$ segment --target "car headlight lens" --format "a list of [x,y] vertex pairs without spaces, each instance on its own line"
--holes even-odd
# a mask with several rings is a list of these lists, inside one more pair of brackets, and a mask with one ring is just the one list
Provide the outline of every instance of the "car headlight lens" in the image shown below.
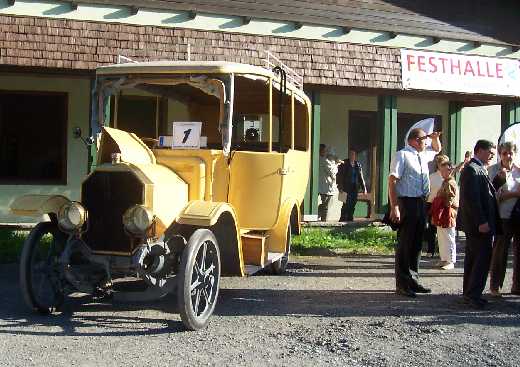
[[146,207],[142,205],[135,205],[127,210],[123,215],[123,223],[126,229],[130,232],[134,234],[144,234],[148,228],[152,225],[154,216],[151,210]]
[[58,215],[58,225],[60,229],[66,232],[72,232],[77,230],[81,228],[85,222],[87,217],[87,212],[85,208],[80,204],[76,202],[72,202],[64,205],[60,208]]

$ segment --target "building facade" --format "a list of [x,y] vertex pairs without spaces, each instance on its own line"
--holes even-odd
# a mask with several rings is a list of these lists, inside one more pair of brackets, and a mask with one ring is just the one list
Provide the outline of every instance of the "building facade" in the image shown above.
[[[365,169],[369,192],[365,199],[375,208],[373,214],[382,211],[387,202],[386,181],[391,154],[403,144],[404,134],[413,123],[427,117],[435,117],[436,128],[441,129],[445,152],[457,162],[479,137],[496,140],[505,127],[520,120],[520,93],[504,80],[520,74],[495,65],[520,65],[520,36],[513,31],[520,18],[520,6],[511,1],[500,2],[500,8],[492,1],[433,2],[396,0],[356,1],[351,0],[325,1],[312,5],[305,1],[258,1],[251,3],[240,1],[183,1],[120,1],[89,0],[85,2],[0,0],[0,199],[0,222],[25,221],[9,214],[8,208],[12,198],[29,193],[57,193],[79,200],[81,180],[91,167],[91,153],[81,141],[73,137],[74,128],[80,127],[85,134],[91,131],[91,106],[96,67],[117,62],[120,55],[138,61],[163,60],[221,60],[263,65],[267,49],[304,77],[304,89],[313,102],[313,163],[304,212],[312,220],[317,212],[318,146],[323,143],[334,147],[342,159],[350,148],[355,149]],[[168,109],[176,107],[146,97],[128,95],[112,100],[110,123],[119,128],[139,132],[148,124],[160,124],[168,119]],[[339,218],[339,204],[336,200],[331,211],[330,220]],[[356,215],[366,216],[367,204],[361,202]],[[451,74],[449,82],[434,75],[437,71]],[[494,76],[494,88],[481,80]],[[405,70],[417,72],[403,79]],[[449,64],[443,59],[461,62]]]

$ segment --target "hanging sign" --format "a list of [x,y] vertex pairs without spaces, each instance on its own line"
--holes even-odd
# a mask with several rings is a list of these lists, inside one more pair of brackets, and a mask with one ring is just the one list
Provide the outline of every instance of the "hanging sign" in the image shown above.
[[201,142],[201,122],[173,122],[173,135],[172,148],[196,149],[200,148]]
[[402,84],[404,89],[415,89],[496,95],[520,96],[520,60],[473,56],[402,49],[401,54]]

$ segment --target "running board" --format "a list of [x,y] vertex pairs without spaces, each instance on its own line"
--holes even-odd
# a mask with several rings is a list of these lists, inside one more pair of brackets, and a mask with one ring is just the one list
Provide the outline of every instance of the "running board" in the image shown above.
[[263,268],[280,259],[284,254],[282,253],[272,252],[268,252],[267,255],[267,259],[263,267],[261,266],[256,265],[248,264],[245,265],[245,272],[247,275],[251,275],[259,271]]

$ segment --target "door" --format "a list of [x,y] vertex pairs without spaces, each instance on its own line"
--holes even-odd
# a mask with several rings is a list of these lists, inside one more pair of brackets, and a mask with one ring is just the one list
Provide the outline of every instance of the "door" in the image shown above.
[[274,226],[278,218],[280,206],[283,178],[286,172],[284,168],[284,154],[275,152],[262,152],[234,151],[231,156],[228,201],[235,208],[240,228],[266,230]]

